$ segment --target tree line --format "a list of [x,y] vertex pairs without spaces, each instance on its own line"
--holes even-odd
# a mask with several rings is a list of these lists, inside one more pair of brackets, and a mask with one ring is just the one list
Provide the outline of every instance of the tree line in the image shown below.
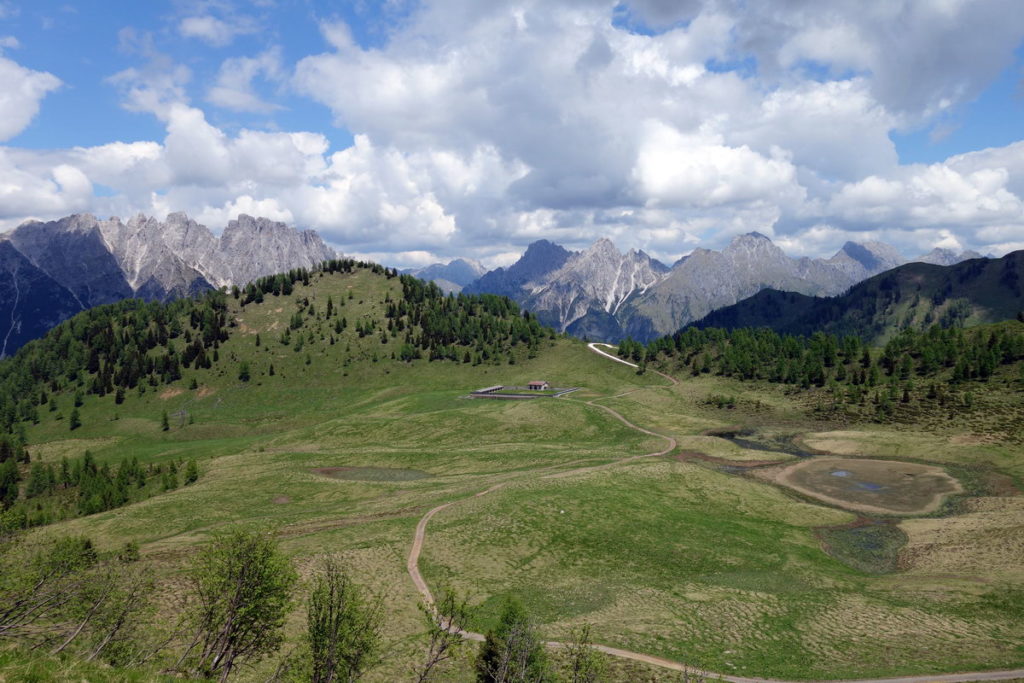
[[541,325],[534,316],[507,297],[489,294],[469,295],[465,294],[447,295],[433,282],[426,282],[409,275],[400,275],[403,295],[400,300],[388,303],[386,314],[389,332],[403,334],[404,343],[400,355],[401,360],[413,360],[425,355],[431,360],[450,360],[478,364],[496,359],[514,361],[512,350],[519,345],[525,346],[529,357],[535,357],[542,339],[555,337],[554,331]]
[[63,456],[59,463],[31,462],[27,451],[22,448],[23,457],[4,457],[5,452],[19,452],[2,446],[10,441],[0,437],[0,531],[44,525],[66,519],[99,513],[148,498],[159,493],[194,483],[199,477],[199,469],[195,458],[185,462],[170,461],[165,464],[140,465],[136,457],[122,458],[115,468],[106,463],[98,464],[91,452],[86,451],[83,457],[71,460]]

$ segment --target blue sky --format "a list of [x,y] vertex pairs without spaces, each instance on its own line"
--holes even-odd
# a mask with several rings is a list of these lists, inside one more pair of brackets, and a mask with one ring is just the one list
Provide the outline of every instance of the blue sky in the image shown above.
[[935,246],[1000,252],[1024,246],[1024,25],[1011,0],[838,0],[820,14],[792,3],[565,0],[457,0],[317,2],[310,0],[0,1],[0,87],[16,95],[0,102],[9,124],[0,134],[0,228],[77,211],[122,215],[186,210],[218,231],[235,212],[255,212],[319,231],[342,250],[409,266],[463,255],[506,264],[532,240],[544,237],[578,248],[604,236],[669,260],[698,246],[720,246],[737,233],[758,229],[793,253],[828,254],[848,239],[889,241],[911,256]]

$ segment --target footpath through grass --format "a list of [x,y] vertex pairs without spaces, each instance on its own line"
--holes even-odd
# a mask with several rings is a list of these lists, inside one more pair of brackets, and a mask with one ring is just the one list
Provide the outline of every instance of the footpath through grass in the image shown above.
[[[897,528],[907,537],[893,573],[874,573],[875,561],[850,542],[845,563],[825,552],[815,529],[853,523],[853,513],[819,504],[711,462],[677,459],[690,451],[738,462],[793,458],[789,454],[749,450],[703,432],[738,424],[780,438],[814,432],[807,442],[842,441],[858,454],[982,465],[1011,478],[1024,470],[1024,454],[999,443],[956,444],[956,434],[846,426],[810,421],[801,405],[778,389],[704,376],[669,388],[664,380],[590,353],[580,341],[546,338],[539,349],[484,364],[394,360],[401,338],[355,334],[356,322],[380,318],[398,283],[364,272],[318,278],[293,294],[231,310],[237,325],[210,371],[187,369],[179,381],[125,397],[85,397],[79,430],[67,428],[68,396],[27,432],[33,457],[49,463],[91,451],[101,463],[136,456],[143,464],[198,459],[200,481],[131,506],[66,522],[36,533],[85,533],[106,549],[137,541],[171,601],[182,566],[211,532],[236,525],[275,532],[305,577],[321,555],[336,554],[363,583],[386,597],[388,658],[370,680],[404,680],[423,649],[418,597],[404,568],[415,526],[424,512],[446,501],[462,501],[431,520],[420,567],[433,588],[451,584],[479,607],[476,626],[487,628],[505,595],[519,596],[536,616],[546,637],[563,638],[571,627],[590,622],[600,642],[728,673],[807,679],[1008,668],[1024,664],[1024,626],[1016,596],[1024,584],[1024,500],[993,488],[974,490],[955,515],[901,521]],[[572,476],[544,479],[543,474],[657,451],[665,442],[631,429],[587,401],[596,399],[646,428],[678,439],[678,453]],[[583,389],[566,397],[528,401],[468,400],[465,395],[480,386],[519,385],[538,379]],[[279,341],[302,296],[322,310],[329,295],[350,324],[341,335],[313,316],[286,346]],[[334,478],[317,471],[332,468],[372,471],[375,476]],[[471,667],[463,660],[446,673],[450,680],[471,680]],[[739,396],[734,408],[718,408],[706,398],[715,394]],[[289,647],[303,627],[301,605],[289,621]],[[263,681],[276,665],[270,661],[242,678]],[[484,498],[467,498],[500,481],[508,485]],[[0,672],[28,665],[0,659]],[[243,362],[251,369],[249,382],[238,379]]]

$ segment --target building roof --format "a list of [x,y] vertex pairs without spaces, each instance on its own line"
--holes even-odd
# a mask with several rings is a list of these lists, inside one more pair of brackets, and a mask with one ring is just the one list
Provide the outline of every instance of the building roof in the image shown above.
[[548,382],[546,381],[534,380],[536,381],[532,381],[528,382],[528,385],[539,385],[548,384]]

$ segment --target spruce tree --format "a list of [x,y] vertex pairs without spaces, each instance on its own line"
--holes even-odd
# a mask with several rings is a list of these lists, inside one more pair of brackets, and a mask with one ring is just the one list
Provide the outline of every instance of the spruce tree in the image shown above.
[[9,459],[0,464],[0,508],[6,509],[13,505],[18,498],[19,490],[18,484],[20,477],[16,463],[13,459]]

